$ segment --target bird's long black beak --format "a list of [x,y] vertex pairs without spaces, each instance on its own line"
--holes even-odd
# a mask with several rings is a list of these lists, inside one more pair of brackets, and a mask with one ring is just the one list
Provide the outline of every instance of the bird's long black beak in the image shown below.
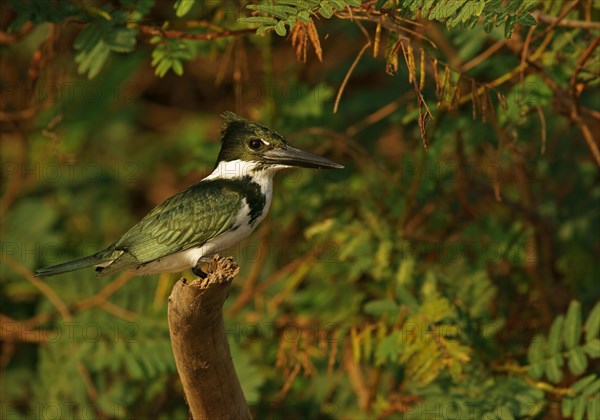
[[306,168],[330,168],[341,169],[345,167],[323,157],[286,145],[285,147],[273,149],[265,152],[264,157],[267,163]]

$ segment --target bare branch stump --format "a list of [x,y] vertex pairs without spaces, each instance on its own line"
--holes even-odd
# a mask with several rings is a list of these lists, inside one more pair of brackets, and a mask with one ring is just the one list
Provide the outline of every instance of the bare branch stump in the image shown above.
[[224,327],[222,308],[233,279],[239,270],[232,258],[222,258],[215,256],[209,266],[207,279],[198,278],[189,283],[184,277],[176,283],[169,298],[168,311],[168,318],[171,342],[178,371],[189,407],[191,416],[194,420],[213,419],[251,419],[250,413],[234,367]]

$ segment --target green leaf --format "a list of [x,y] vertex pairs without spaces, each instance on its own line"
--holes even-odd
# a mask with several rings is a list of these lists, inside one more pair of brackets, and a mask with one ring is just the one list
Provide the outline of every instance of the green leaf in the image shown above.
[[595,359],[600,358],[600,339],[596,338],[594,338],[586,343],[582,346],[583,350],[593,359]]
[[78,70],[80,74],[87,74],[88,79],[94,78],[100,71],[107,59],[110,53],[110,49],[103,40],[99,40],[94,47],[89,50],[82,51],[82,53],[77,55],[75,61],[79,63]]
[[77,36],[75,40],[73,45],[76,50],[80,50],[87,49],[95,45],[101,38],[101,34],[97,25],[90,24],[81,31]]
[[576,395],[578,394],[591,384],[596,378],[596,374],[591,374],[581,379],[574,384],[573,384],[571,388],[572,392]]
[[439,3],[438,4],[429,15],[429,19],[436,20],[441,20],[449,18],[465,4],[468,0],[455,0],[447,2]]
[[264,13],[272,15],[281,19],[287,19],[291,16],[295,16],[297,14],[297,10],[295,8],[286,6],[278,5],[262,4],[257,5],[248,5],[247,8],[252,10],[256,10]]
[[[492,411],[494,412],[486,413],[491,415],[490,417],[494,416],[494,418],[496,413],[498,416],[497,418],[501,420],[514,420],[515,418],[512,412],[512,408],[505,405],[502,405],[498,407],[493,407],[496,408]],[[487,414],[486,416],[485,414],[484,418],[488,418]]]
[[240,22],[252,23],[268,25],[273,25],[277,24],[277,20],[271,17],[261,16],[252,16],[250,17],[245,17],[240,19]]
[[195,0],[177,0],[174,4],[174,8],[176,12],[176,16],[180,18],[184,16],[190,11],[194,4]]
[[284,21],[279,21],[274,27],[277,34],[281,36],[285,36],[287,32]]
[[321,6],[319,9],[319,13],[324,17],[328,19],[332,17],[334,12],[333,11],[333,10],[328,2],[329,1],[323,1],[321,2]]
[[351,6],[357,7],[361,5],[361,0],[345,0],[347,4],[349,4]]
[[377,345],[375,356],[375,363],[379,366],[384,364],[388,361],[395,361],[400,354],[401,349],[398,343],[398,332],[394,331],[389,335],[382,339]]
[[166,39],[162,39],[161,42],[157,43],[152,55],[152,64],[155,68],[155,74],[159,77],[163,77],[171,69],[178,75],[183,75],[183,65],[182,61],[191,59],[193,55],[192,48],[190,42],[186,40]]
[[125,365],[128,372],[130,376],[136,379],[144,378],[145,374],[136,357],[129,357],[124,359]]
[[172,63],[172,59],[168,58],[165,58],[160,61],[160,63],[156,66],[155,70],[155,74],[159,77],[163,78],[171,67]]
[[587,419],[596,419],[600,418],[600,395],[596,394],[593,398],[589,399],[587,405]]
[[172,64],[173,72],[179,76],[181,76],[183,73],[183,67],[181,61],[177,60],[174,60]]
[[274,29],[274,26],[262,26],[264,27],[259,27],[256,32],[257,35],[265,34],[265,33],[269,32]]
[[471,0],[466,3],[457,14],[454,18],[448,20],[447,25],[450,27],[454,26],[459,23],[463,23],[472,17],[476,17],[480,16],[485,6],[485,2],[478,0]]
[[548,355],[554,355],[561,351],[562,338],[564,319],[564,315],[558,315],[555,319],[551,327],[548,338]]
[[529,375],[537,379],[541,378],[544,372],[544,362],[546,341],[543,335],[539,334],[534,337],[529,347],[528,352],[528,361],[529,365],[528,370]]
[[573,410],[574,402],[573,398],[567,397],[562,400],[561,407],[561,412],[563,417],[571,417]]
[[573,349],[579,343],[581,332],[581,304],[577,301],[572,301],[569,306],[565,320],[564,325],[564,341],[567,349]]
[[298,19],[306,23],[311,22],[310,13],[307,11],[300,11],[297,16]]
[[346,5],[344,1],[340,0],[329,0],[330,4],[334,7],[333,8],[339,11],[345,9]]
[[521,15],[518,17],[518,21],[521,25],[528,26],[535,26],[537,23],[536,19],[530,14],[523,14],[525,15]]
[[568,352],[568,363],[569,369],[573,374],[578,375],[584,373],[587,368],[587,359],[581,347],[577,347]]
[[505,38],[510,38],[514,30],[515,25],[516,21],[516,17],[514,16],[508,16],[505,22],[504,33]]
[[574,402],[573,417],[574,420],[583,420],[586,407],[587,400],[584,396],[580,396],[576,398],[575,398]]
[[520,3],[518,10],[518,13],[524,13],[528,12],[532,10],[539,5],[541,0],[522,0]]
[[547,361],[546,368],[546,375],[551,382],[556,383],[560,382],[563,377],[563,373],[561,368],[563,364],[563,360],[561,355],[556,355]]
[[131,52],[134,50],[137,40],[138,31],[136,29],[122,28],[115,28],[111,31],[110,31],[106,37],[106,41],[112,51],[123,53]]
[[589,385],[584,388],[581,393],[581,396],[586,397],[593,395],[597,395],[600,390],[600,378],[598,378],[595,380]]
[[586,320],[584,325],[585,335],[585,341],[590,342],[593,338],[597,338],[600,331],[600,302],[598,302],[589,314]]
[[384,299],[380,300],[375,300],[368,302],[364,305],[364,309],[365,313],[372,315],[378,316],[387,313],[397,314],[399,310],[397,303],[392,300],[387,300]]
[[398,285],[407,286],[411,284],[414,270],[416,262],[413,257],[411,257],[402,260],[400,268],[397,274],[396,281]]

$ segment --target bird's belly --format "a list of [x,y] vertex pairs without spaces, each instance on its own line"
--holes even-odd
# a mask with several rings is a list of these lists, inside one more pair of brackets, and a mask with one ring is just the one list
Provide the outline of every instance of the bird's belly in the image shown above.
[[208,241],[202,246],[193,248],[173,254],[139,266],[135,271],[139,274],[154,274],[172,272],[180,272],[195,267],[201,257],[207,257],[215,254],[238,243],[250,235],[260,220],[252,226],[246,225],[241,225],[236,229],[229,230],[214,238]]
[[197,265],[200,258],[211,256],[236,244],[250,235],[255,228],[265,218],[270,206],[271,198],[271,192],[269,188],[265,193],[266,195],[266,204],[259,216],[250,225],[250,208],[245,199],[233,225],[234,227],[215,237],[200,246],[187,249],[187,250],[172,254],[142,265],[137,268],[136,272],[140,274],[155,274],[169,272],[180,272],[194,267]]

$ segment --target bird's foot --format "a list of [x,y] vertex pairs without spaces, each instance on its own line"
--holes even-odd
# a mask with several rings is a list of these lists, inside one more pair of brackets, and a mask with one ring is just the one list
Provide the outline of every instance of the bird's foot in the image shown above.
[[192,268],[192,270],[193,274],[203,279],[207,278],[207,273],[206,273],[201,269],[200,265],[198,265]]
[[199,258],[197,262],[195,267],[192,268],[192,272],[199,277],[203,279],[205,279],[206,278],[208,274],[201,269],[201,266],[204,262],[204,264],[208,264],[214,261],[215,256],[213,255],[211,256],[204,256]]

